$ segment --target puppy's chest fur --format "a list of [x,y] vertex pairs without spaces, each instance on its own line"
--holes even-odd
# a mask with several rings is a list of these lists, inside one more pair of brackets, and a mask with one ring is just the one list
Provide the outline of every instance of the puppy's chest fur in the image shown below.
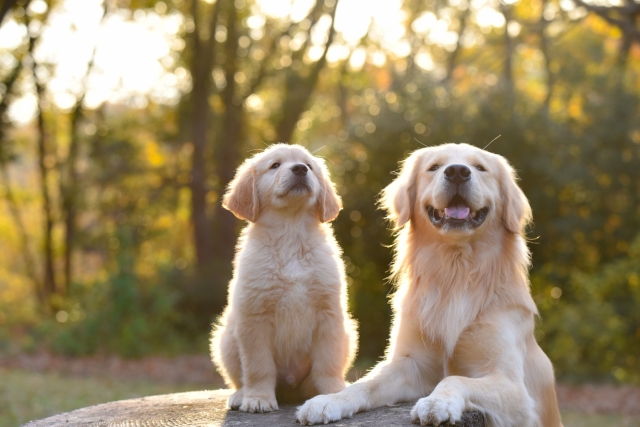
[[244,315],[263,315],[274,323],[274,343],[278,353],[285,359],[303,357],[310,349],[316,324],[318,310],[325,306],[332,295],[339,295],[339,267],[328,244],[320,239],[289,239],[285,242],[266,245],[258,243],[254,245],[249,244],[241,254],[238,264],[238,308]]
[[[262,295],[267,303],[276,303],[282,299],[288,300],[296,297],[302,297],[308,293],[313,291],[317,284],[319,273],[317,266],[318,251],[309,244],[297,241],[293,242],[289,241],[282,245],[266,245],[258,247],[251,251],[253,254],[252,259],[242,263],[240,268],[247,271],[241,273],[246,273],[247,279]],[[245,269],[247,262],[251,265]]]
[[322,286],[322,282],[334,279],[335,272],[339,270],[337,263],[337,258],[332,246],[323,234],[310,236],[302,234],[285,233],[278,238],[264,239],[255,239],[249,242],[239,255],[237,266],[241,286],[250,286],[259,292],[273,293],[270,298],[277,298],[278,294],[318,292]]

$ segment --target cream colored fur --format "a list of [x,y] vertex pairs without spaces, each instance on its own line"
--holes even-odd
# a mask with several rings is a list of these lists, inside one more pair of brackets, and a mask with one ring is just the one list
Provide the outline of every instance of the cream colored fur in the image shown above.
[[[230,284],[228,305],[212,333],[211,352],[214,364],[229,386],[236,390],[228,402],[229,408],[252,412],[266,412],[279,409],[275,395],[308,398],[319,394],[334,393],[345,389],[344,375],[355,357],[357,342],[357,328],[347,311],[346,282],[341,252],[329,224],[338,214],[341,204],[324,164],[301,146],[277,144],[248,160],[239,168],[224,197],[223,205],[237,216],[250,222],[243,230],[237,245],[233,278]],[[295,187],[298,177],[291,171],[295,164],[307,165],[306,187]]]
[[[392,301],[394,316],[389,347],[385,359],[362,379],[337,394],[318,396],[308,401],[298,409],[297,418],[304,425],[332,422],[380,406],[419,399],[411,412],[412,422],[424,425],[458,421],[464,411],[478,410],[485,414],[490,427],[558,427],[562,425],[558,411],[552,365],[534,339],[534,320],[537,310],[530,294],[528,277],[529,255],[524,238],[524,229],[532,217],[528,201],[516,184],[514,171],[502,157],[465,144],[447,144],[415,151],[406,161],[398,178],[383,191],[381,200],[398,232],[393,270],[398,287]],[[465,164],[471,169],[469,204],[472,212],[487,206],[489,210],[485,221],[477,228],[465,230],[438,229],[429,219],[425,207],[430,205],[442,210],[448,203],[443,172],[446,165]],[[430,171],[435,164],[441,168]]]

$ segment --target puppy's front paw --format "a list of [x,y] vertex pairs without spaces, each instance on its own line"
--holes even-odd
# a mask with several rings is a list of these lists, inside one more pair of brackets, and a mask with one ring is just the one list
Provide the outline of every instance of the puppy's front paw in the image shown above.
[[243,398],[243,393],[242,389],[237,389],[229,398],[227,404],[230,409],[235,410],[239,409],[242,404]]
[[[341,400],[337,399],[330,395],[320,395],[309,400],[299,407],[296,414],[297,420],[303,425],[327,424],[339,420],[343,418]],[[349,418],[354,414],[349,413],[343,416]]]
[[432,396],[420,399],[411,411],[412,422],[423,426],[430,425],[438,426],[442,423],[448,421],[453,424],[461,419],[464,408],[464,401],[461,397],[453,395],[445,396]]
[[277,402],[275,398],[263,397],[249,397],[247,396],[242,398],[242,403],[239,409],[242,411],[253,413],[263,413],[278,410]]

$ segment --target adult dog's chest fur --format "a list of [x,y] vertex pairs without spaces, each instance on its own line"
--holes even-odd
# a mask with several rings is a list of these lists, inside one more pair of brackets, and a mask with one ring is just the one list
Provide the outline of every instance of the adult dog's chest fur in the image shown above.
[[505,272],[499,271],[492,267],[494,263],[487,263],[488,268],[478,262],[476,254],[465,248],[448,248],[425,246],[415,251],[414,259],[408,260],[407,277],[408,292],[403,303],[407,305],[425,338],[441,344],[447,356],[452,354],[462,332],[472,324],[482,310],[486,308],[494,293],[498,282],[504,280]]
[[471,324],[478,314],[479,310],[477,300],[479,296],[465,290],[457,290],[453,291],[440,289],[436,286],[432,286],[429,290],[418,297],[416,310],[417,320],[423,333],[431,339],[439,341],[443,346],[447,354],[452,354],[461,333]]

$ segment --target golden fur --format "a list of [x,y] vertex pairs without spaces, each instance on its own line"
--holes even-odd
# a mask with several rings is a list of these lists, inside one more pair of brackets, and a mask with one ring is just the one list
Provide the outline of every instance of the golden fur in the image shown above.
[[[228,400],[229,408],[252,412],[266,412],[278,409],[276,391],[279,399],[289,396],[308,398],[320,394],[339,392],[345,388],[344,375],[355,357],[357,342],[357,328],[347,311],[345,274],[340,250],[329,224],[339,213],[341,202],[329,178],[325,164],[301,146],[278,144],[247,160],[240,166],[224,197],[223,205],[237,216],[250,222],[243,230],[238,242],[227,307],[212,333],[211,350],[213,362],[229,386],[237,391]],[[296,165],[304,165],[310,169],[301,177],[292,171]]]
[[[416,151],[404,163],[399,177],[382,191],[381,205],[386,209],[398,232],[393,270],[398,288],[392,299],[394,317],[387,357],[363,378],[340,393],[312,398],[297,410],[298,420],[304,425],[332,422],[375,407],[419,399],[411,412],[412,422],[424,425],[458,421],[464,411],[478,410],[485,414],[490,427],[558,427],[562,426],[557,405],[552,365],[534,339],[534,320],[537,310],[530,294],[528,277],[529,255],[524,238],[525,227],[531,219],[531,212],[527,199],[516,184],[513,170],[504,158],[465,144],[446,144]],[[465,199],[472,215],[487,208],[485,220],[478,227],[438,228],[429,216],[427,207],[431,206],[441,213],[453,199],[443,169],[454,164],[467,166],[470,173]]]

